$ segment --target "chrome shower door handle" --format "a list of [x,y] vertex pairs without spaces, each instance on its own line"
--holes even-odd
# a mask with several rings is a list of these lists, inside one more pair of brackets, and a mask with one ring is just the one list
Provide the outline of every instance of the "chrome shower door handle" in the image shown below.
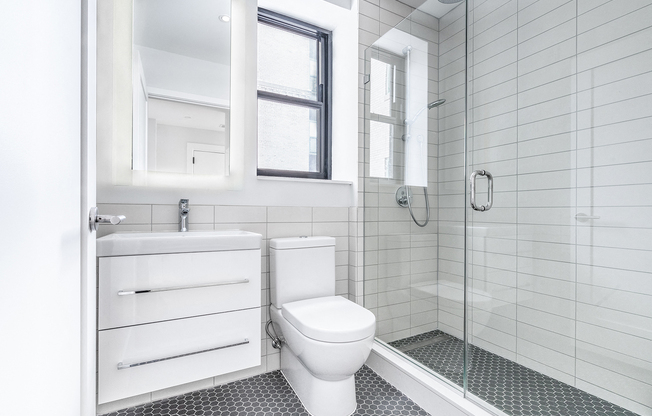
[[[493,177],[491,173],[487,171],[483,170],[475,170],[470,176],[470,203],[472,208],[477,211],[487,211],[492,208],[493,202]],[[486,176],[488,181],[488,201],[486,205],[476,205],[476,180],[477,176]]]

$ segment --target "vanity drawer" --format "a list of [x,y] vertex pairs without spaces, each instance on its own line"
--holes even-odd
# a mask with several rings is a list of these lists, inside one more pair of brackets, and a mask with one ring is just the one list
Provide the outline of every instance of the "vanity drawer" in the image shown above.
[[257,250],[249,250],[111,257],[99,258],[99,330],[126,326],[256,307],[260,306],[261,292],[261,251]]
[[131,327],[100,331],[98,342],[99,353],[98,364],[98,400],[100,404],[214,376],[260,365],[261,351],[261,315],[260,308],[176,320]]

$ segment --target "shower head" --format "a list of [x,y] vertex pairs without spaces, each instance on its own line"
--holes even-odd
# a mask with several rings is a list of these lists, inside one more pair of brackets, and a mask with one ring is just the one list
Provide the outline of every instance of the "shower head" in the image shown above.
[[461,2],[463,0],[439,0],[440,3],[447,4],[453,4]]
[[415,116],[408,120],[408,119],[405,120],[405,124],[409,126],[413,124],[416,119],[421,115],[421,113],[427,109],[429,110],[440,106],[445,103],[446,99],[439,99],[428,104],[420,109]]
[[441,99],[437,100],[428,104],[428,109],[432,109],[433,108],[438,107],[445,103],[446,100],[444,99]]

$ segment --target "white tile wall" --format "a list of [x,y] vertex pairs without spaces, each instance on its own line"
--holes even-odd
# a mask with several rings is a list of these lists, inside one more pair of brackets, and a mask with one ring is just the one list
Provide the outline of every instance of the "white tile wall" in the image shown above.
[[[469,163],[472,169],[487,169],[495,175],[494,209],[487,213],[469,212],[469,274],[473,290],[471,338],[472,343],[644,415],[652,415],[651,351],[652,241],[652,186],[647,174],[652,166],[652,3],[648,0],[471,0],[470,5]],[[448,100],[438,113],[436,188],[438,230],[431,246],[418,249],[404,240],[408,223],[387,199],[381,183],[365,182],[366,305],[382,309],[381,339],[390,340],[413,333],[404,306],[394,308],[391,299],[407,304],[405,289],[416,275],[403,266],[409,256],[412,269],[420,259],[427,260],[429,247],[437,250],[436,281],[438,328],[457,336],[462,336],[463,213],[465,187],[463,166],[465,9],[461,5],[438,20],[437,97]],[[369,36],[362,37],[360,73],[364,73],[363,50],[387,28],[374,26],[384,3],[362,1],[361,10]],[[576,213],[601,216],[598,220],[576,221]],[[360,130],[360,148],[364,155],[364,131]],[[413,300],[410,312],[413,318],[419,307]],[[366,167],[360,158],[361,178]]]
[[[365,288],[364,304],[377,315],[378,323],[377,335],[388,341],[437,328],[437,289],[436,284],[437,262],[437,199],[436,195],[437,173],[437,109],[429,112],[429,191],[431,222],[424,230],[413,224],[408,211],[397,206],[394,194],[401,183],[400,179],[395,180],[366,178],[369,172],[368,160],[360,159],[360,176],[364,191],[360,198],[365,201],[360,223],[364,220],[365,232],[364,236]],[[362,0],[360,6],[360,80],[365,74],[364,52],[379,36],[398,23],[401,29],[429,41],[428,73],[430,89],[429,100],[437,100],[438,58],[437,18],[419,12],[413,13],[408,21],[400,21],[414,10],[411,6],[392,0],[382,0],[378,2]],[[403,164],[401,135],[403,131],[403,124],[396,124],[394,130],[396,141],[395,149],[399,149],[395,157],[397,177],[401,178]],[[420,188],[414,197],[414,214],[422,220],[426,215],[423,197]],[[365,136],[364,113],[361,113],[360,148],[362,156],[369,153],[364,144],[370,140]],[[364,84],[360,83],[360,104],[364,107]],[[398,65],[399,80],[404,79],[403,68]],[[358,302],[362,300],[360,292],[356,292]],[[356,276],[360,279],[362,270],[358,270]],[[403,95],[399,89],[398,99],[402,99]]]

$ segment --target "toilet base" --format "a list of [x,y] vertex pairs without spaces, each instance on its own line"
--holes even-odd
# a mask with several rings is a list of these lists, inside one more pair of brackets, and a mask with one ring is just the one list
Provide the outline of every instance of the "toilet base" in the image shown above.
[[356,400],[354,375],[340,381],[328,381],[319,379],[310,373],[286,344],[281,351],[281,370],[289,383],[308,412],[313,416],[348,416],[355,412],[357,405]]

